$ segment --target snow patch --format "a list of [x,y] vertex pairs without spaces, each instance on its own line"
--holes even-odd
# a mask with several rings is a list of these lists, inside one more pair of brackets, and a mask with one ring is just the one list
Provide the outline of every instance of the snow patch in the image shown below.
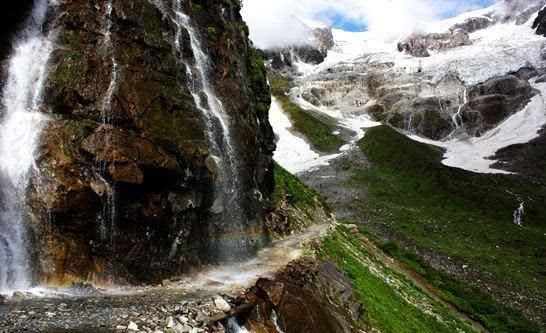
[[328,165],[328,161],[336,157],[336,155],[332,155],[322,156],[311,148],[310,144],[305,141],[302,137],[296,135],[291,122],[287,115],[285,114],[277,100],[273,97],[271,108],[269,114],[269,119],[274,131],[278,138],[277,147],[274,156],[276,162],[291,173],[296,174],[320,166]]
[[511,174],[506,171],[490,167],[498,161],[491,159],[499,150],[513,145],[527,143],[539,136],[539,132],[546,123],[546,105],[544,97],[546,94],[546,83],[536,83],[532,85],[542,93],[533,97],[527,106],[521,111],[508,118],[497,127],[481,137],[475,137],[464,139],[457,139],[445,142],[439,142],[419,137],[415,135],[409,135],[409,137],[417,141],[445,148],[446,152],[443,162],[444,165],[479,173]]

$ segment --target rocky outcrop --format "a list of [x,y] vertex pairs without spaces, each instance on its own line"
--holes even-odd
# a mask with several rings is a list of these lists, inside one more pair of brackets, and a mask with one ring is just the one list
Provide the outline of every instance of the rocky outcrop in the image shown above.
[[437,52],[462,46],[470,45],[472,44],[468,32],[462,29],[457,29],[442,33],[432,33],[427,35],[417,34],[413,34],[408,37],[398,44],[398,52],[404,52],[415,57],[429,57],[430,55],[429,51]]
[[346,333],[359,331],[359,321],[364,313],[360,303],[356,301],[351,281],[341,273],[333,262],[310,259],[304,259],[289,264],[287,268],[276,276],[274,280],[261,279],[245,294],[234,302],[241,304],[252,304],[251,310],[239,315],[237,319],[253,332],[275,333],[279,332],[278,328],[287,333],[322,333]]
[[366,110],[375,120],[430,138],[438,140],[447,137],[454,129],[452,116],[464,102],[464,84],[456,75],[446,75],[440,82],[426,84],[414,81],[394,81],[384,74],[379,72],[367,80],[368,92],[376,102],[366,104]]
[[335,41],[333,35],[332,29],[328,27],[323,28],[317,28],[313,30],[313,34],[314,38],[313,38],[315,46],[323,53],[325,54],[335,46]]
[[532,28],[536,29],[536,33],[539,35],[545,36],[546,38],[546,8],[543,8],[543,9],[539,11],[538,15],[533,23]]
[[302,62],[308,64],[316,65],[322,63],[325,59],[329,51],[335,46],[335,42],[333,36],[331,28],[317,28],[313,30],[309,29],[309,40],[303,45],[294,45],[286,47],[269,49],[264,51],[265,58],[271,62],[271,69],[278,70],[291,69],[295,62]]
[[540,9],[546,5],[546,1],[542,0],[505,0],[502,7],[503,11],[499,14],[495,15],[495,19],[499,21],[504,23],[509,22],[514,22],[519,25],[521,25],[529,21]]
[[[500,11],[487,13],[483,15],[468,18],[463,22],[453,25],[446,33],[433,33],[429,34],[413,33],[398,44],[398,48],[399,52],[404,52],[415,57],[426,57],[430,56],[429,51],[441,51],[449,49],[472,44],[469,34],[488,28],[493,25],[499,23],[508,23],[513,22],[518,25],[522,25],[529,21],[546,3],[542,0],[524,1],[513,0],[515,1],[504,1]],[[541,35],[546,35],[546,30],[543,26],[544,16],[543,9],[533,23],[533,29],[537,29],[537,33]]]
[[491,79],[485,82],[469,88],[467,93],[468,103],[461,109],[462,119],[467,133],[473,136],[479,136],[492,129],[509,116],[523,109],[529,103],[530,99],[539,92],[531,86],[527,80],[520,79],[514,75],[508,75]]
[[[37,174],[34,178],[29,203],[33,209],[32,230],[36,237],[35,258],[36,276],[45,282],[60,283],[76,280],[102,280],[110,278],[141,282],[154,282],[186,270],[192,265],[213,260],[219,255],[212,244],[220,243],[234,231],[233,221],[223,220],[221,212],[214,209],[214,185],[222,175],[209,149],[203,113],[196,106],[189,87],[195,79],[187,75],[186,66],[195,62],[188,32],[184,29],[177,33],[178,26],[173,21],[172,1],[64,0],[59,3],[59,16],[53,25],[58,31],[57,45],[52,56],[50,73],[46,83],[43,109],[52,116],[43,135]],[[263,63],[249,42],[247,29],[240,16],[239,2],[211,2],[194,0],[181,2],[182,11],[189,16],[213,65],[208,77],[230,120],[231,135],[237,146],[237,166],[241,189],[242,227],[251,242],[260,242],[266,237],[263,227],[264,216],[271,208],[270,198],[273,191],[273,164],[274,136],[268,122],[270,96]]]
[[511,172],[517,173],[529,179],[533,182],[543,185],[546,185],[546,129],[542,129],[539,134],[539,137],[527,143],[510,146],[499,150],[492,158],[499,161],[492,166],[494,167]]
[[490,17],[486,16],[476,17],[470,18],[461,23],[456,24],[450,28],[451,31],[460,30],[466,31],[468,33],[472,33],[489,27],[495,23],[494,19]]

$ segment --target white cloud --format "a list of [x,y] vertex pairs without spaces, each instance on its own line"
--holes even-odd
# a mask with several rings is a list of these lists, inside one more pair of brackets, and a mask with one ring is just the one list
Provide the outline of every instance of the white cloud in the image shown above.
[[418,30],[427,22],[438,19],[452,13],[460,13],[477,7],[485,0],[244,0],[243,15],[250,28],[252,40],[260,47],[268,47],[277,46],[300,42],[306,39],[306,31],[298,19],[309,20],[317,20],[328,12],[334,12],[348,19],[366,24],[369,30],[373,31],[386,39],[393,39],[410,32]]

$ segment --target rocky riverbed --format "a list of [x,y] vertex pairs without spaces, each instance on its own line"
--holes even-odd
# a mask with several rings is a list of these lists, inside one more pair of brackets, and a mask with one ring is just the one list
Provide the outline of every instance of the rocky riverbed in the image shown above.
[[0,332],[120,332],[124,331],[143,332],[192,332],[226,332],[228,315],[233,311],[231,301],[240,296],[260,278],[272,277],[290,262],[303,256],[307,242],[320,236],[326,230],[326,225],[314,225],[304,232],[287,237],[258,252],[255,256],[239,263],[232,263],[200,270],[194,274],[164,281],[159,286],[100,289],[84,284],[61,290],[45,289],[38,289],[28,292],[18,292],[6,297],[0,298]]
[[221,315],[224,309],[218,307],[229,306],[223,299],[217,296],[222,302],[210,297],[198,297],[182,291],[164,289],[155,291],[145,291],[128,295],[112,295],[106,294],[93,296],[36,298],[20,296],[16,297],[0,307],[0,331],[5,332],[104,332],[123,331],[146,332],[225,332],[222,325],[209,322],[211,317]]

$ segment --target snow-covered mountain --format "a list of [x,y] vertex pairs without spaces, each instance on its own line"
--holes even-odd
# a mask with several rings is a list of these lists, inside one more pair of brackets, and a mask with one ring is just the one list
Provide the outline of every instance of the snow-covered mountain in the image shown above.
[[[446,148],[444,164],[476,172],[491,173],[504,173],[519,172],[518,168],[507,161],[511,156],[494,157],[498,151],[517,144],[525,144],[540,137],[540,132],[546,123],[545,38],[536,32],[545,16],[541,11],[546,1],[510,1],[506,0],[487,8],[465,13],[455,18],[424,24],[422,31],[411,33],[396,40],[386,41],[372,31],[355,33],[332,29],[333,44],[323,62],[306,62],[291,50],[280,53],[286,66],[276,68],[292,79],[290,94],[293,101],[308,112],[325,115],[337,120],[339,126],[351,130],[355,141],[363,135],[362,129],[380,123],[390,124],[415,139]],[[331,156],[321,156],[317,153],[302,152],[300,161],[294,157],[296,145],[281,144],[277,154],[278,162],[295,172],[328,160]],[[274,109],[271,121],[278,135],[286,134],[286,124],[279,121],[278,109]],[[283,151],[283,145],[292,148],[290,155]]]

